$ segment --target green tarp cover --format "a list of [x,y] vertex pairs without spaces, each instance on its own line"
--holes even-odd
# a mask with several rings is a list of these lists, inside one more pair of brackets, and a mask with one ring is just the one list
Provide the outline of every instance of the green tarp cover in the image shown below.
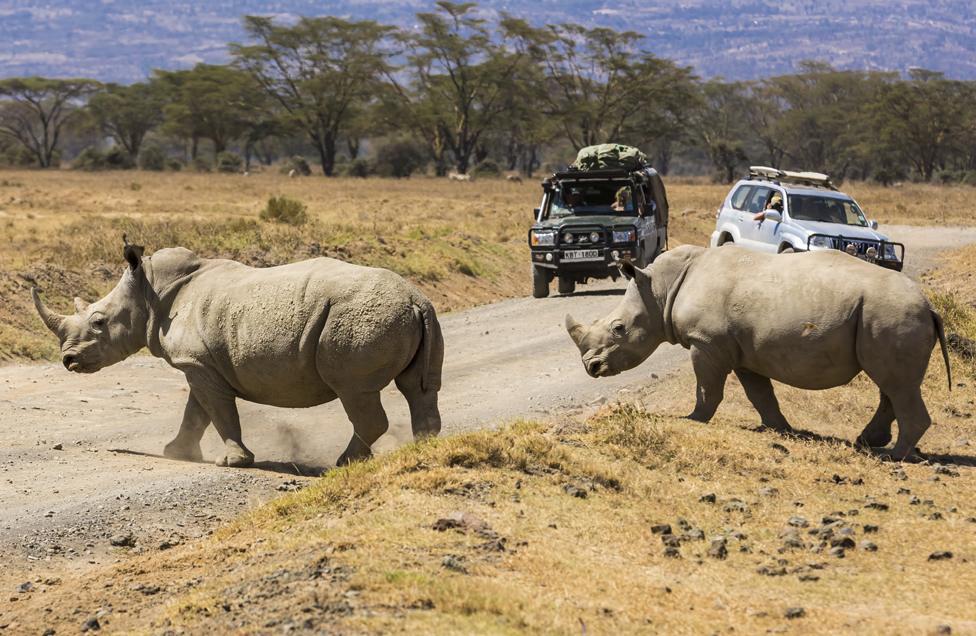
[[629,170],[636,170],[648,164],[648,157],[637,148],[620,144],[607,143],[586,147],[580,150],[574,163],[571,167],[583,171],[613,168],[621,168]]

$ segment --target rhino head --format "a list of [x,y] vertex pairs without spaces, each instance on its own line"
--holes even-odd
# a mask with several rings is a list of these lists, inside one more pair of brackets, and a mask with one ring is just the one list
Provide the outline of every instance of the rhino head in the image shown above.
[[622,274],[630,281],[622,300],[607,317],[595,321],[589,326],[582,325],[567,314],[565,324],[570,336],[580,350],[583,364],[588,374],[593,377],[611,376],[636,367],[649,357],[665,339],[662,315],[652,291],[651,278],[647,272],[639,269],[629,262],[623,262],[618,265]]
[[59,338],[62,361],[67,370],[82,373],[92,373],[122,360],[146,345],[146,326],[148,315],[145,288],[148,284],[142,265],[143,247],[129,244],[124,238],[124,254],[127,267],[120,281],[107,296],[88,305],[78,297],[74,298],[75,314],[63,315],[51,311],[42,301],[36,287],[32,289],[32,296],[37,311],[45,325]]

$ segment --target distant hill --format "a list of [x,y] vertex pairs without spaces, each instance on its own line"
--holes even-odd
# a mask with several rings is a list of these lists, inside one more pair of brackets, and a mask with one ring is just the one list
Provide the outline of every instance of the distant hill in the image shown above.
[[[818,59],[842,68],[904,70],[915,66],[938,70],[958,79],[976,79],[976,3],[953,0],[780,0],[622,0],[618,2],[587,0],[487,0],[479,4],[487,16],[504,10],[539,24],[562,21],[635,30],[648,36],[647,47],[659,55],[694,67],[702,77],[722,76],[728,79],[748,79],[793,72],[799,60]],[[200,3],[181,0],[0,0],[0,75],[87,76],[106,81],[128,82],[146,77],[154,68],[182,68],[200,61],[221,62],[227,59],[225,43],[242,39],[241,18],[245,13],[288,16],[332,14],[350,18],[369,18],[409,28],[415,12],[432,8],[433,2],[374,0],[209,0]]]

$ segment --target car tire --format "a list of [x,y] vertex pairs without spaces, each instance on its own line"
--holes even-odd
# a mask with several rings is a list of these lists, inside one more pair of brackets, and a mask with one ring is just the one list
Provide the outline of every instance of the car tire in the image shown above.
[[787,247],[780,251],[781,254],[794,253],[797,251],[792,247]]
[[730,246],[735,244],[734,240],[730,238],[726,240],[719,246],[721,247]]
[[549,294],[549,287],[552,275],[547,269],[533,265],[533,292],[532,294],[534,298],[546,298]]
[[575,290],[575,280],[567,276],[560,276],[558,279],[558,292],[563,295],[567,295],[572,294]]

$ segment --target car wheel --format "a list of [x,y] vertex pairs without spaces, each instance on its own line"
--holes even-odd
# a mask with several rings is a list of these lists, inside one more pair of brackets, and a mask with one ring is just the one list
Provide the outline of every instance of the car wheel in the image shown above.
[[551,278],[551,274],[547,269],[533,265],[533,298],[546,298],[549,294],[549,286]]
[[558,289],[559,293],[565,295],[572,294],[575,290],[575,280],[567,276],[560,276],[558,280]]
[[733,239],[730,238],[726,240],[719,246],[721,247],[734,245],[735,244]]
[[787,247],[780,251],[781,254],[791,253],[795,253],[795,250],[791,247]]

